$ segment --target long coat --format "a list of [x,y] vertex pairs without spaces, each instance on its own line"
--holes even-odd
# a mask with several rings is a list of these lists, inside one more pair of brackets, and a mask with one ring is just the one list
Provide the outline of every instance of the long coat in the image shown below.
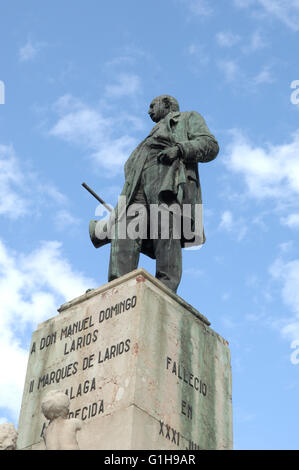
[[[202,199],[198,168],[198,162],[204,163],[213,160],[219,152],[219,147],[215,137],[211,134],[203,117],[195,111],[189,112],[171,112],[153,128],[150,134],[138,146],[132,153],[125,164],[125,183],[120,196],[125,196],[126,203],[121,209],[118,205],[115,210],[116,220],[120,220],[128,206],[133,202],[134,198],[148,154],[146,144],[148,140],[153,138],[162,131],[161,140],[167,142],[166,146],[175,145],[179,147],[181,156],[169,166],[165,166],[165,176],[161,184],[161,202],[163,202],[163,191],[172,191],[179,205],[190,204],[191,210],[192,227],[194,230],[195,209],[196,205],[201,209]],[[191,243],[182,238],[182,246],[199,245],[206,242],[202,223],[194,239]],[[100,240],[95,236],[95,229],[98,221],[90,221],[90,237],[95,247],[99,247],[110,241],[108,239]],[[143,240],[142,252],[154,258],[150,240]]]

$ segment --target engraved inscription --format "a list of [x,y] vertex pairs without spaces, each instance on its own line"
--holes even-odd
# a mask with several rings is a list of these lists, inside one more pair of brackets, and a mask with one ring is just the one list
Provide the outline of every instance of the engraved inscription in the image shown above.
[[180,445],[180,433],[169,425],[163,422],[164,421],[159,421],[160,427],[159,435],[163,436],[164,437],[170,441],[178,446]]
[[198,444],[194,443],[191,439],[187,438],[174,428],[170,425],[160,420],[159,423],[159,436],[160,436],[168,440],[172,443],[179,447],[180,445],[184,447],[185,447],[186,450],[200,450],[200,448]]
[[99,323],[101,323],[106,320],[108,320],[124,312],[134,308],[136,306],[137,300],[137,296],[132,296],[132,297],[118,303],[113,306],[108,307],[106,310],[101,310],[99,313]]
[[178,363],[171,358],[167,356],[166,361],[166,370],[175,375],[181,382],[186,384],[201,394],[205,397],[207,394],[207,384],[202,381],[199,377],[195,375],[190,371],[187,370],[182,364]]
[[181,414],[187,417],[187,419],[192,420],[192,406],[184,400],[182,400],[181,407]]

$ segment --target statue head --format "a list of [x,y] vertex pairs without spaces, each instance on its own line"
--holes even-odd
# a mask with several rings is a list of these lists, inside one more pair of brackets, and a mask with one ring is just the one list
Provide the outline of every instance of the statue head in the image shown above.
[[167,95],[161,95],[153,99],[150,105],[148,113],[153,121],[157,123],[158,122],[162,119],[170,112],[180,111],[179,110],[179,105],[177,101],[174,97]]
[[42,411],[45,417],[51,421],[59,417],[66,418],[68,417],[69,408],[70,404],[70,399],[65,393],[58,390],[52,390],[47,393],[42,402]]
[[17,432],[13,424],[11,423],[3,423],[1,424],[0,425],[0,450],[15,450],[16,446],[17,436]]

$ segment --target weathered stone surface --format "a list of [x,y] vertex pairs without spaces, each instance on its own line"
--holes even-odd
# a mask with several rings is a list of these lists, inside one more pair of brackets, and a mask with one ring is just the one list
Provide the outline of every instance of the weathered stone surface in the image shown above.
[[38,329],[33,333],[19,425],[18,449],[40,448],[41,433],[46,421],[41,412],[41,403],[48,390],[60,389],[70,396],[70,417],[82,419],[83,425],[77,436],[80,449],[198,449],[232,449],[232,423],[230,354],[227,342],[210,328],[207,319],[144,270],[139,269],[65,304],[59,309],[60,314],[39,325]]
[[0,450],[15,450],[16,446],[17,436],[17,432],[15,428],[13,423],[9,423],[7,422],[5,423],[1,423],[0,426]]
[[45,446],[47,450],[80,450],[77,441],[77,432],[82,428],[82,424],[81,420],[74,418],[69,418],[70,398],[63,391],[57,390],[50,390],[43,399],[42,406],[42,411],[44,415],[49,421],[49,423],[43,431],[43,435]]

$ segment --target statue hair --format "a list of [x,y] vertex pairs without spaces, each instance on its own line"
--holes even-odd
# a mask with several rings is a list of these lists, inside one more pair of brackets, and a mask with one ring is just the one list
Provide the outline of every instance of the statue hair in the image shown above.
[[169,95],[161,95],[157,97],[156,96],[155,100],[159,100],[163,101],[168,108],[169,107],[171,111],[175,112],[176,111],[180,111],[179,104],[177,100],[173,97]]
[[54,391],[49,391],[42,401],[42,411],[45,417],[51,421],[52,420],[60,416],[65,417],[68,413],[70,401],[69,397],[64,393],[58,390],[52,390]]

